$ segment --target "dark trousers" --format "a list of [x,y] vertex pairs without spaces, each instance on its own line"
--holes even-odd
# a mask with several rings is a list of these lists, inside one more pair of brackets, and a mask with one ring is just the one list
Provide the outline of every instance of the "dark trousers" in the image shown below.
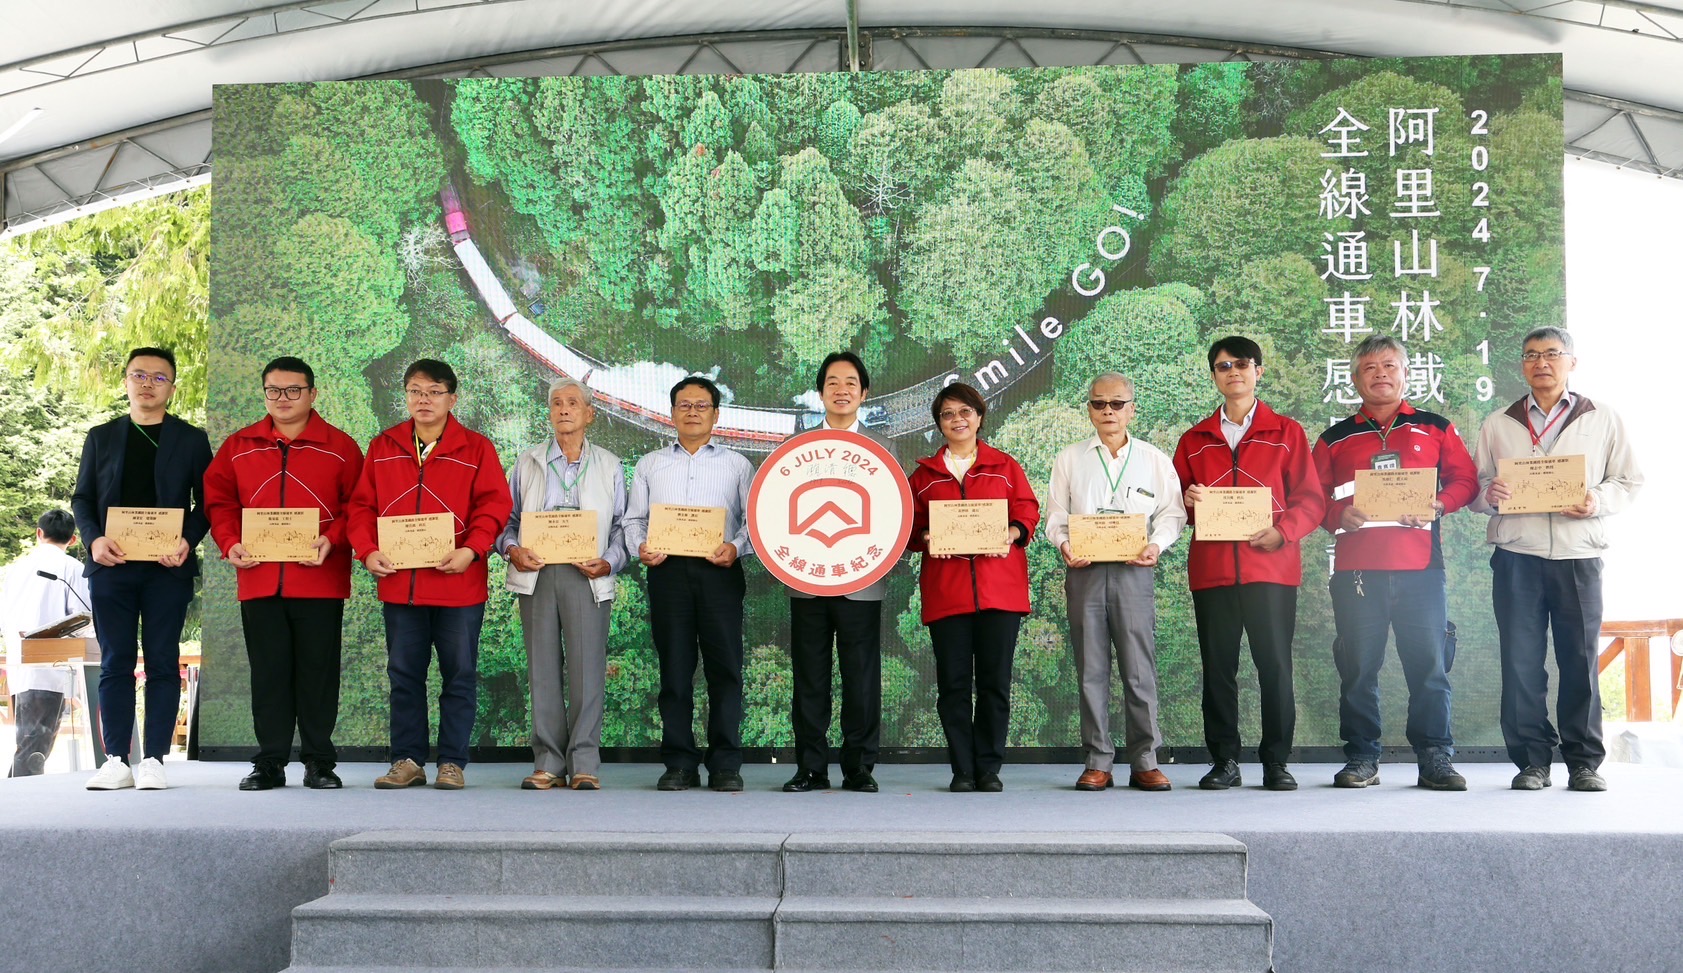
[[831,646],[833,640],[841,686],[841,769],[847,775],[874,770],[878,753],[881,713],[881,603],[877,601],[854,601],[841,597],[791,598],[792,723],[798,768],[823,775],[828,767],[827,738],[832,709],[831,686]]
[[937,709],[948,745],[949,761],[954,774],[971,777],[986,773],[997,774],[1002,768],[1009,724],[1010,688],[1015,649],[1021,618],[1020,614],[992,609],[941,618],[929,624],[937,681]]
[[1192,591],[1203,672],[1202,706],[1207,746],[1214,761],[1239,760],[1241,745],[1238,722],[1238,671],[1241,636],[1247,636],[1259,681],[1261,721],[1258,755],[1262,763],[1287,763],[1293,743],[1295,720],[1291,648],[1295,630],[1296,586],[1257,582]]
[[427,672],[435,649],[441,678],[437,748],[438,762],[466,766],[476,710],[478,644],[485,604],[454,607],[397,605],[385,602],[383,608],[386,631],[390,693],[391,761],[407,758],[423,766],[428,756],[428,704],[426,696]]
[[1379,682],[1389,636],[1394,629],[1397,652],[1409,691],[1406,737],[1419,757],[1432,749],[1453,747],[1451,724],[1451,688],[1447,673],[1447,608],[1444,569],[1439,567],[1416,570],[1335,572],[1329,583],[1337,634],[1333,657],[1341,680],[1340,733],[1347,759],[1376,759],[1382,754]]
[[[1599,558],[1553,560],[1495,549],[1490,562],[1493,572],[1493,604],[1499,635],[1502,682],[1500,723],[1510,759],[1520,768],[1549,766],[1557,743],[1567,766],[1598,767],[1605,757],[1598,673],[1598,642],[1603,610],[1601,585],[1602,563]],[[1559,733],[1548,719],[1546,655],[1551,628],[1559,680],[1556,711]]]
[[52,752],[62,717],[65,697],[62,693],[45,690],[27,690],[14,696],[16,747],[10,771],[12,777],[32,776],[41,773],[39,768],[32,767],[30,757],[40,753],[43,762]]
[[704,761],[694,736],[694,675],[699,657],[708,692],[707,752],[705,761],[711,773],[739,771],[742,763],[740,728],[743,714],[743,604],[745,581],[740,561],[722,569],[700,558],[672,556],[646,572],[652,634],[660,663],[659,709],[662,721],[661,758],[668,769],[693,770]]
[[96,635],[101,651],[99,702],[104,753],[127,761],[132,745],[135,717],[135,668],[140,650],[144,650],[146,706],[142,756],[160,759],[168,753],[174,734],[180,702],[179,640],[193,591],[192,578],[178,576],[155,562],[135,562],[96,571],[89,579]]
[[279,596],[241,601],[240,606],[251,675],[252,719],[259,750],[253,762],[283,766],[288,762],[295,728],[300,740],[301,760],[331,768],[336,762],[336,751],[331,739],[337,717],[341,672],[341,629],[344,601],[332,598],[284,598]]

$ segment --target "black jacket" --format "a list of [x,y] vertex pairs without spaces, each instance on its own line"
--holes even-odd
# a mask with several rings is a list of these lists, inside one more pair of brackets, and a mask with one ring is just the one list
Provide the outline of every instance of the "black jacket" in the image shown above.
[[[169,570],[181,577],[194,577],[199,571],[197,548],[210,526],[204,507],[204,474],[213,458],[206,431],[167,413],[159,433],[154,479],[159,506],[184,508],[183,536],[192,549],[184,564]],[[107,509],[119,504],[126,444],[132,420],[125,414],[90,429],[85,441],[71,507],[82,544],[90,551],[94,540],[103,536]],[[88,557],[83,574],[90,577],[104,567]]]

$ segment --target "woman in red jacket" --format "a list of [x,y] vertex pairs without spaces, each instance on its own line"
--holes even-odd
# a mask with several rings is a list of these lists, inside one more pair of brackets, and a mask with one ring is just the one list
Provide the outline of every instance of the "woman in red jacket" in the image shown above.
[[923,555],[920,577],[923,622],[929,627],[936,666],[939,714],[947,741],[953,776],[949,789],[954,792],[1002,792],[1000,776],[1008,727],[1012,665],[1020,621],[1029,611],[1028,570],[1024,550],[1039,519],[1039,504],[1020,465],[1008,455],[978,440],[987,406],[978,391],[959,382],[940,389],[931,406],[932,415],[947,444],[933,455],[919,460],[911,477],[914,510],[910,549],[928,552],[930,501],[1005,500],[1010,548],[1004,555]]

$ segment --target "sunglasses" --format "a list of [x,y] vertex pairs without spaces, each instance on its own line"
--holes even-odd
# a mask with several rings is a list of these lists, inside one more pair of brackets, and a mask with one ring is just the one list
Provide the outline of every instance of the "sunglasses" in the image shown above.
[[1219,361],[1214,364],[1213,370],[1217,372],[1226,372],[1234,369],[1247,370],[1254,364],[1252,360],[1248,358],[1242,358]]
[[1132,403],[1133,399],[1111,399],[1107,400],[1093,399],[1088,402],[1089,407],[1094,411],[1107,411],[1120,412],[1128,405]]

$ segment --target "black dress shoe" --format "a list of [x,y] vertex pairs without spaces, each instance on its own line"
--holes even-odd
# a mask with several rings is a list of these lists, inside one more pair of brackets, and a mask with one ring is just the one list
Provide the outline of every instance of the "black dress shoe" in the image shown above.
[[709,773],[709,789],[718,792],[741,792],[744,788],[744,780],[738,771],[718,771]]
[[989,772],[978,775],[976,782],[976,791],[987,793],[998,793],[1004,790],[1002,781],[998,774]]
[[955,793],[971,793],[976,791],[977,787],[975,779],[967,775],[959,774],[954,774],[949,785],[949,791]]
[[1295,791],[1298,786],[1294,776],[1289,772],[1285,763],[1265,763],[1264,768],[1264,788],[1271,791]]
[[306,769],[303,781],[305,787],[313,789],[341,789],[343,785],[341,778],[335,772],[332,766],[311,762],[306,764]]
[[827,775],[816,772],[801,770],[783,784],[782,791],[789,793],[799,793],[817,790],[827,790],[831,788],[831,783]]
[[681,791],[700,786],[700,779],[699,772],[694,769],[680,769],[674,768],[666,771],[659,779],[657,783],[657,791]]
[[1242,785],[1242,779],[1236,760],[1222,760],[1216,762],[1210,771],[1199,780],[1199,788],[1207,790],[1223,790]]
[[285,786],[286,782],[284,771],[281,766],[268,763],[254,764],[252,771],[238,783],[241,791],[263,791]]
[[842,785],[845,790],[863,793],[876,793],[880,790],[871,772],[867,770],[863,770],[845,776]]

